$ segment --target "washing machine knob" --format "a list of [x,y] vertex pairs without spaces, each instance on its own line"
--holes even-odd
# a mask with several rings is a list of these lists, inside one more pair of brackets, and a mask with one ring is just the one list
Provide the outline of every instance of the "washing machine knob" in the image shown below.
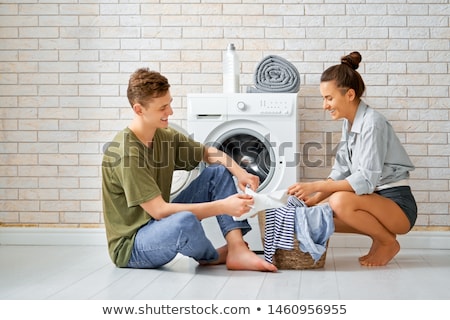
[[244,102],[243,101],[239,101],[237,104],[237,108],[242,111],[244,111],[246,108],[246,106]]

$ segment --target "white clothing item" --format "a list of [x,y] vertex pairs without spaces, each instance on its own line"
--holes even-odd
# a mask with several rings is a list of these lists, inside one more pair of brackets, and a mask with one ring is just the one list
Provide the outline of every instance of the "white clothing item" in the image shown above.
[[409,186],[409,181],[408,179],[404,179],[399,181],[387,184],[386,184],[376,187],[375,191],[378,191],[390,188],[402,186]]
[[282,190],[278,190],[271,193],[265,193],[267,194],[262,193],[260,194],[254,191],[247,187],[245,193],[253,196],[254,204],[249,211],[249,212],[239,217],[233,217],[235,221],[240,221],[245,220],[256,215],[260,211],[268,209],[277,208],[284,206],[287,202],[289,196],[286,189]]

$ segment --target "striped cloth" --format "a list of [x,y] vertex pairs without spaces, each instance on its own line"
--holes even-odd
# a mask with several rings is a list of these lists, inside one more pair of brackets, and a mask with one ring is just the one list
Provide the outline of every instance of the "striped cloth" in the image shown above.
[[287,201],[287,205],[279,208],[270,209],[266,210],[265,217],[264,253],[265,260],[272,263],[273,255],[277,249],[290,250],[294,249],[295,216],[296,208],[300,206],[306,206],[303,202],[296,197],[290,196]]

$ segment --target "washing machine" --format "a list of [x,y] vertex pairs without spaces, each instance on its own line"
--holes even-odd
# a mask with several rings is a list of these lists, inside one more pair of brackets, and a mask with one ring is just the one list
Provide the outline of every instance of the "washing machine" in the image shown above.
[[[214,94],[187,94],[187,132],[196,140],[224,151],[234,159],[238,164],[249,172],[258,176],[260,180],[259,193],[268,193],[278,190],[285,189],[299,180],[298,124],[297,109],[298,98],[296,93],[239,93],[227,94],[218,93]],[[247,240],[251,246],[262,249],[257,218],[252,218],[248,221],[257,232],[251,232],[254,236]]]
[[[185,170],[175,170],[173,174],[171,189],[170,200],[172,200],[182,191],[198,176],[199,172],[199,168],[197,168],[189,171]],[[183,128],[175,123],[170,122],[168,126],[189,137],[187,130]]]

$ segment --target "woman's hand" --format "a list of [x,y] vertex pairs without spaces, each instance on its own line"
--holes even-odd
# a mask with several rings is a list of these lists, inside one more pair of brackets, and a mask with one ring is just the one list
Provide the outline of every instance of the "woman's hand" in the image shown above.
[[289,195],[292,195],[296,197],[301,200],[306,201],[310,198],[312,194],[318,191],[316,187],[314,182],[307,182],[303,183],[297,182],[289,187],[287,191]]
[[327,180],[302,183],[298,182],[292,185],[288,189],[288,194],[295,196],[300,199],[304,201],[306,205],[311,206],[318,204],[326,199],[335,192],[342,191],[354,192],[351,186],[347,180],[343,180],[335,181],[331,179],[327,179]]

